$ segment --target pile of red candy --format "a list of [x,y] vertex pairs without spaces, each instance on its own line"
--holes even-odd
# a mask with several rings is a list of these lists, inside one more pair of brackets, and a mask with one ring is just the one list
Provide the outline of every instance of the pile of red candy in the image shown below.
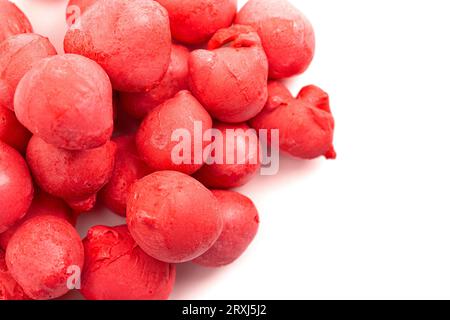
[[[258,171],[262,164],[247,162],[238,164],[174,163],[171,153],[177,143],[171,140],[172,133],[180,128],[194,134],[194,123],[201,123],[202,133],[214,128],[222,132],[233,129],[279,130],[279,146],[281,151],[301,159],[336,158],[333,143],[334,122],[327,94],[316,86],[304,87],[295,98],[279,80],[303,73],[312,61],[315,47],[314,33],[310,21],[286,0],[251,0],[237,13],[237,0],[79,0],[69,2],[67,16],[70,26],[64,41],[65,54],[58,54],[47,38],[34,33],[30,22],[15,5],[6,0],[0,1],[0,299],[54,299],[64,295],[78,282],[70,277],[81,275],[80,291],[86,299],[168,299],[175,282],[176,264],[192,261],[200,266],[213,267],[228,265],[242,255],[257,233],[259,222],[258,212],[250,199],[229,189],[245,185]],[[115,227],[97,226],[90,229],[83,241],[74,227],[77,215],[91,211],[98,202],[116,213],[126,217],[127,225]],[[247,148],[245,144],[236,144],[236,148]]]

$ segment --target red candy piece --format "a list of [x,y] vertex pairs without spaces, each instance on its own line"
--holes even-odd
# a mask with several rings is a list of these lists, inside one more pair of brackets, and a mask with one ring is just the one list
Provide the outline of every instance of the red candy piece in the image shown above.
[[0,105],[14,111],[14,96],[18,83],[29,70],[39,61],[43,59],[57,54],[55,49],[48,39],[36,34],[19,34],[9,38],[0,44]]
[[23,291],[23,290],[12,277],[7,268],[5,257],[5,253],[0,248],[0,301],[5,300],[30,300]]
[[269,61],[270,69],[270,77],[275,79],[284,78],[303,73],[308,67],[312,61],[315,50],[315,38],[313,29],[311,24],[303,14],[294,6],[286,0],[249,0],[236,17],[236,23],[253,26],[257,30],[262,42]]
[[35,217],[40,216],[46,215],[50,215],[61,218],[69,222],[73,225],[75,225],[75,219],[72,215],[71,211],[63,201],[41,191],[42,192],[37,193],[34,198],[30,208],[24,218],[15,225],[0,235],[0,248],[6,249],[9,242],[11,238],[19,227],[26,221]]
[[170,264],[158,261],[144,253],[137,245],[131,236],[126,226],[112,227],[97,226],[90,229],[84,243],[86,261],[84,269],[81,291],[85,298],[91,300],[161,300],[168,299],[175,281],[175,266]]
[[6,260],[9,271],[28,296],[35,300],[55,299],[62,296],[69,291],[68,283],[72,285],[71,276],[76,276],[76,270],[80,271],[83,267],[84,258],[83,245],[80,238],[72,225],[63,219],[49,215],[45,215],[30,219],[20,226],[10,241],[6,253]]
[[168,68],[170,59],[171,45],[170,25],[167,11],[155,1],[145,0],[124,1],[120,0],[99,0],[93,4],[82,14],[77,23],[71,26],[65,37],[64,45],[66,53],[77,53],[93,59],[103,67],[111,79],[114,89],[129,92],[142,92],[152,89],[162,79]]
[[[260,151],[259,140],[256,131],[252,129],[246,124],[239,124],[233,125],[221,123],[217,123],[213,126],[220,132],[223,137],[223,148],[221,152],[222,157],[218,157],[216,149],[211,156],[211,158],[221,160],[221,163],[206,164],[199,170],[193,176],[209,188],[223,189],[234,188],[242,186],[249,182],[261,167],[259,152]],[[227,163],[227,158],[233,160],[231,163]]]
[[256,236],[259,225],[259,215],[257,210],[252,201],[248,198],[238,193],[230,191],[212,191],[220,204],[220,210],[224,224],[223,230],[220,236],[213,246],[208,251],[198,258],[193,262],[207,267],[220,267],[230,264],[239,258],[244,252]]
[[[198,170],[203,164],[203,150],[209,143],[205,141],[200,146],[200,150],[196,150],[195,143],[195,136],[201,135],[201,139],[206,131],[212,128],[212,120],[208,113],[196,99],[187,91],[181,91],[173,98],[167,101],[150,112],[142,123],[136,137],[138,151],[152,171],[169,170],[179,171],[187,174],[191,174]],[[178,141],[172,141],[173,134],[180,129],[184,129],[189,133],[191,140],[191,151],[188,163],[180,164],[174,162],[173,155],[174,148],[178,145]],[[201,125],[199,134],[195,132],[195,124]],[[201,158],[196,162],[196,156]]]
[[23,77],[18,86],[15,96],[15,112],[20,122],[34,134],[39,136],[47,142],[61,148],[73,150],[81,150],[99,147],[106,143],[110,138],[113,128],[112,88],[108,77],[101,67],[93,61],[81,56],[73,55],[60,55],[41,60]]
[[171,30],[173,38],[181,42],[189,44],[200,44],[205,42],[219,29],[227,27],[231,25],[236,14],[237,8],[237,0],[156,0],[167,9],[170,19]]
[[126,216],[126,204],[131,186],[138,180],[151,173],[151,172],[147,166],[140,158],[137,152],[135,142],[135,138],[134,134],[129,136],[123,136],[113,139],[117,146],[114,171],[110,180],[106,186],[101,191],[99,195],[102,202],[111,210],[119,215]]
[[13,111],[3,107],[0,107],[0,140],[11,146],[22,153],[26,150],[26,147],[30,138],[31,138],[31,133],[24,127],[20,123],[17,119]]
[[116,148],[114,142],[109,142],[99,148],[82,151],[72,151],[61,149],[46,143],[40,138],[33,136],[27,148],[27,160],[36,182],[41,188],[50,194],[63,199],[77,212],[86,212],[93,208],[97,193],[109,180],[113,171]]
[[190,53],[185,47],[178,45],[172,45],[171,61],[169,67],[169,68],[164,77],[155,88],[148,92],[138,93],[120,93],[120,105],[130,115],[137,119],[143,119],[148,113],[150,111],[172,97],[180,91],[188,88],[188,61]]
[[127,214],[127,223],[132,236],[143,250],[155,259],[171,263],[180,263],[193,260],[208,250],[218,238],[222,230],[222,218],[217,208],[218,204],[212,193],[196,180],[181,173],[170,171],[155,172],[135,183],[128,199]]
[[22,218],[26,213],[31,204],[33,197],[33,186],[29,170],[26,163],[20,154],[13,148],[0,141],[0,233],[4,232]]
[[22,11],[14,4],[12,2],[5,0],[0,0],[0,42],[4,41],[4,40],[13,35],[32,32],[32,27],[29,21]]
[[329,98],[327,94],[319,88],[315,86],[309,86],[302,89],[297,98],[294,98],[286,87],[282,84],[278,82],[271,82],[269,85],[269,98],[265,108],[261,113],[250,122],[252,127],[258,130],[263,129],[269,130],[269,141],[271,141],[270,134],[270,130],[275,129],[279,129],[280,139],[280,149],[285,152],[295,157],[306,159],[313,159],[324,155],[328,159],[336,159],[336,153],[333,146],[334,126],[334,119],[331,113],[329,103]]
[[257,34],[251,27],[236,25],[230,28],[218,31],[210,41],[208,46],[209,50],[197,50],[191,53],[189,64],[190,71],[189,80],[191,90],[193,94],[213,117],[224,122],[237,123],[246,121],[257,115],[263,108],[267,98],[268,63],[259,38]]

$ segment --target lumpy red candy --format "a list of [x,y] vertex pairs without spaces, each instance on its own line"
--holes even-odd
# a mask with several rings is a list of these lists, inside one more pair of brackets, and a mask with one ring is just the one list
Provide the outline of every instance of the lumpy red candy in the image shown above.
[[134,135],[130,135],[126,136],[121,136],[113,139],[117,146],[116,156],[114,170],[111,178],[107,185],[101,190],[100,195],[101,201],[110,209],[119,215],[126,216],[126,204],[131,186],[138,180],[151,173],[144,161],[140,159],[136,147]]
[[72,214],[70,208],[60,199],[54,197],[44,192],[40,191],[34,197],[32,204],[24,218],[15,225],[0,235],[0,248],[6,249],[9,241],[21,224],[30,219],[38,216],[49,215],[55,216],[64,219],[72,224],[75,224],[75,219]]
[[[179,171],[187,174],[191,174],[198,170],[203,164],[203,149],[207,147],[208,143],[202,139],[206,131],[212,128],[212,120],[209,114],[197,100],[187,91],[181,91],[173,98],[167,101],[150,112],[142,123],[137,135],[136,140],[138,151],[152,171],[169,170]],[[186,130],[192,140],[188,143],[191,147],[190,154],[185,157],[189,160],[184,163],[175,163],[173,156],[174,148],[180,143],[173,138],[173,134],[180,129]],[[204,143],[200,144],[200,150],[196,150],[195,141],[198,134]],[[195,128],[196,124],[200,126],[200,132],[196,132]],[[190,151],[184,150],[186,153]]]
[[23,290],[12,277],[8,270],[5,259],[5,253],[0,248],[0,301],[5,300],[27,300],[29,299],[26,295]]
[[161,80],[168,68],[170,59],[171,45],[170,25],[167,11],[155,1],[147,0],[124,1],[120,0],[99,0],[90,6],[81,16],[76,23],[72,25],[66,35],[64,44],[66,53],[75,53],[83,55],[96,61],[105,69],[111,79],[114,89],[129,92],[143,92],[151,89]]
[[83,273],[81,291],[85,298],[91,300],[162,300],[168,298],[173,288],[176,273],[174,265],[159,261],[149,256],[141,250],[131,236],[126,226],[111,227],[97,226],[90,229],[84,241],[85,255],[86,259]]
[[230,191],[213,191],[214,195],[220,203],[220,212],[222,216],[224,225],[223,230],[220,236],[213,246],[208,251],[198,258],[193,261],[197,264],[208,267],[220,267],[230,264],[236,260],[242,255],[253,240],[257,233],[259,225],[259,214],[253,202],[248,198],[238,193]]
[[0,140],[11,146],[20,152],[24,152],[31,136],[31,133],[24,127],[20,123],[17,119],[13,111],[3,107],[0,107]]
[[22,78],[33,66],[37,62],[44,58],[58,54],[55,49],[48,39],[36,34],[21,34],[10,37],[0,44],[0,106],[6,107],[14,111],[14,96],[18,83]]
[[101,67],[93,61],[81,56],[73,55],[59,55],[41,60],[23,77],[17,88],[14,104],[17,117],[24,126],[47,142],[61,148],[73,150],[80,150],[98,147],[106,143],[110,139],[113,129],[112,89],[108,77]]
[[71,25],[77,22],[77,21],[84,12],[86,10],[93,4],[98,0],[70,0],[67,5],[66,14],[66,18],[69,25]]
[[165,75],[155,88],[147,92],[137,93],[120,93],[120,105],[130,115],[137,119],[142,119],[152,110],[156,107],[172,97],[177,93],[188,88],[188,61],[190,53],[187,48],[174,44],[172,48],[170,65]]
[[[211,164],[206,164],[199,170],[193,176],[209,188],[222,189],[235,188],[245,185],[257,172],[261,166],[260,157],[260,149],[259,140],[256,131],[252,129],[246,124],[236,124],[236,125],[220,123],[215,123],[214,128],[220,132],[223,139],[223,148],[219,155],[215,154],[219,150],[213,150],[210,158]],[[229,163],[226,162],[229,158]]]
[[26,163],[20,154],[13,148],[0,141],[0,233],[2,233],[22,218],[26,213],[32,202],[34,190],[29,170]]
[[35,300],[43,300],[61,297],[69,291],[69,284],[74,284],[76,279],[72,282],[71,277],[76,276],[83,267],[84,255],[82,242],[74,227],[63,219],[48,215],[31,218],[20,226],[9,242],[6,254],[7,267],[13,277],[29,297]]
[[14,4],[12,2],[5,0],[0,0],[0,42],[4,41],[4,40],[13,35],[24,33],[28,33],[32,32],[32,27],[29,21],[22,11]]
[[109,180],[113,171],[116,148],[114,142],[109,142],[98,148],[81,151],[72,151],[58,148],[45,142],[37,136],[33,136],[29,143],[27,150],[27,160],[36,182],[45,191],[50,194],[63,199],[77,212],[86,212],[94,207],[97,193]]
[[223,223],[218,208],[219,204],[213,194],[194,178],[178,172],[168,171],[154,173],[136,182],[132,189],[127,205],[127,223],[130,231],[139,246],[149,255],[158,260],[173,263],[187,262],[196,258],[208,250],[218,238],[222,230]]
[[208,50],[197,50],[191,53],[189,64],[190,71],[189,80],[191,91],[214,118],[224,122],[237,123],[246,121],[257,115],[263,108],[267,98],[268,63],[257,33],[251,27],[236,25],[230,28],[218,31],[210,41],[208,45]]
[[258,130],[263,129],[269,130],[269,137],[272,129],[278,129],[280,138],[280,149],[285,152],[293,156],[304,159],[312,159],[323,156],[329,159],[336,159],[336,153],[333,146],[334,126],[334,119],[331,112],[327,93],[315,86],[308,86],[302,89],[297,98],[294,98],[286,87],[282,84],[278,82],[271,82],[269,85],[269,98],[265,108],[258,116],[251,120],[251,126]]
[[218,30],[230,26],[234,19],[237,9],[237,0],[156,0],[168,10],[172,34],[173,38],[181,42],[189,44],[200,44],[205,42]]
[[260,36],[266,53],[268,57],[270,68],[270,77],[275,79],[284,78],[303,73],[309,66],[313,58],[315,50],[315,38],[313,29],[311,24],[303,14],[294,6],[286,0],[249,0],[237,15],[236,22],[239,24],[250,25],[256,28]]

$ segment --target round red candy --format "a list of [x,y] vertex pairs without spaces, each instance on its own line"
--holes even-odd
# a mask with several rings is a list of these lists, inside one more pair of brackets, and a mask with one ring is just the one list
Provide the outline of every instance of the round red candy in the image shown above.
[[56,50],[48,39],[39,35],[30,33],[12,36],[0,44],[0,105],[14,111],[14,96],[18,83],[29,70],[39,61],[43,59],[57,54]]
[[14,104],[17,117],[21,123],[33,133],[47,142],[61,148],[72,150],[81,150],[99,147],[104,144],[110,139],[113,129],[112,87],[108,77],[101,67],[93,61],[84,57],[75,55],[58,55],[40,61],[23,77],[17,88]]
[[187,262],[196,258],[208,250],[218,238],[222,230],[222,218],[218,210],[219,204],[211,192],[195,179],[182,173],[170,171],[160,171],[152,174],[135,183],[130,194],[127,209],[127,223],[130,231],[139,246],[149,255],[158,260],[173,263]]
[[170,19],[171,30],[173,38],[181,42],[189,44],[200,44],[207,41],[217,30],[227,27],[231,25],[236,14],[237,8],[237,0],[156,0],[167,9]]
[[93,300],[161,300],[168,299],[174,285],[176,270],[174,265],[159,261],[149,256],[141,250],[131,236],[126,226],[111,227],[97,226],[90,229],[87,236],[84,240],[85,257],[86,257],[83,273],[81,292],[86,299]]
[[66,52],[79,54],[91,58],[101,65],[108,74],[112,82],[114,89],[127,92],[141,92],[150,90],[161,80],[168,68],[170,60],[171,44],[170,26],[167,11],[155,1],[147,0],[124,1],[120,0],[98,0],[89,7],[71,27],[66,34],[64,45]]
[[253,26],[257,30],[262,42],[269,61],[270,71],[270,77],[276,79],[288,77],[303,73],[312,62],[315,50],[315,37],[313,27],[306,17],[293,5],[286,0],[249,0],[237,15],[235,23]]
[[217,123],[213,126],[220,134],[223,148],[220,153],[216,148],[212,148],[213,150],[209,160],[207,160],[212,162],[204,165],[197,173],[193,176],[209,188],[222,189],[236,188],[244,185],[251,180],[261,167],[260,150],[259,140],[256,131],[252,129],[246,124],[231,124]]
[[13,148],[0,141],[0,233],[4,232],[22,218],[26,213],[31,204],[33,197],[33,183],[26,163],[20,154]]
[[13,35],[32,32],[32,27],[29,21],[25,15],[16,5],[9,1],[5,0],[0,0],[0,42],[4,41],[4,40]]
[[222,216],[224,225],[223,230],[220,236],[213,246],[208,251],[198,258],[193,261],[196,263],[208,267],[220,267],[230,264],[239,258],[243,254],[255,237],[257,233],[260,221],[258,212],[252,201],[248,198],[238,193],[230,191],[212,191],[220,204],[220,212]]
[[99,148],[81,151],[72,151],[61,149],[49,144],[34,135],[27,148],[27,160],[36,182],[41,188],[50,194],[63,199],[77,212],[86,212],[90,210],[94,207],[97,193],[109,180],[113,171],[116,149],[114,142],[109,142]]
[[44,300],[57,298],[62,296],[70,290],[68,284],[74,284],[78,280],[70,278],[79,275],[83,267],[84,259],[83,245],[79,236],[73,226],[63,219],[48,215],[31,218],[20,226],[10,241],[6,253],[6,260],[8,269],[13,277],[23,289],[28,296],[35,300]]

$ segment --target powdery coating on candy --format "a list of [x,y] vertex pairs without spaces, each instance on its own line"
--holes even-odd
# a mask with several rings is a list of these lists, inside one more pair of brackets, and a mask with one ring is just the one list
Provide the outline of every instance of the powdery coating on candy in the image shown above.
[[189,84],[193,94],[214,118],[224,122],[237,123],[246,121],[257,115],[263,108],[267,98],[268,63],[259,38],[257,34],[251,27],[235,25],[229,28],[218,31],[210,41],[208,45],[208,50],[197,50],[191,53],[189,61]]
[[171,30],[173,38],[181,42],[189,44],[200,44],[205,42],[218,30],[230,26],[234,19],[237,9],[237,0],[156,0],[167,9],[170,19]]
[[41,191],[35,195],[32,203],[27,213],[24,218],[17,223],[6,231],[0,235],[0,248],[6,250],[8,244],[11,238],[19,227],[26,221],[37,216],[50,215],[61,218],[69,222],[73,225],[75,225],[75,219],[72,215],[71,211],[64,202],[60,199],[54,197]]
[[259,226],[259,214],[253,202],[248,198],[238,193],[230,191],[212,191],[220,204],[220,212],[223,218],[224,227],[220,236],[213,246],[205,254],[194,260],[194,263],[208,267],[220,267],[230,264],[239,258],[245,251],[256,236]]
[[10,241],[6,253],[6,260],[8,269],[13,277],[23,289],[28,296],[35,300],[44,300],[57,298],[62,296],[69,291],[67,283],[70,276],[74,274],[72,268],[77,267],[82,271],[84,260],[84,256],[83,245],[79,236],[73,226],[63,219],[48,215],[31,218],[20,226]]
[[139,156],[136,147],[134,135],[129,135],[127,136],[121,136],[113,139],[117,146],[114,170],[111,178],[107,185],[102,189],[99,195],[102,202],[104,204],[111,210],[119,215],[126,216],[126,204],[131,186],[138,180],[151,173],[151,172],[143,160]]
[[23,77],[17,88],[14,102],[16,115],[20,122],[34,134],[40,137],[49,143],[61,148],[76,150],[95,148],[104,144],[110,139],[113,128],[112,88],[108,77],[101,67],[93,61],[81,56],[73,55],[59,55],[41,60]]
[[144,253],[137,245],[131,236],[126,226],[111,227],[97,226],[90,229],[84,241],[85,255],[86,259],[83,272],[81,293],[88,300],[167,300],[174,286],[176,270],[174,265],[158,261]]
[[9,1],[5,0],[0,0],[0,42],[4,41],[4,40],[13,35],[33,32],[32,27],[29,21],[22,11],[14,4]]
[[26,147],[31,136],[31,133],[24,127],[20,123],[17,119],[13,111],[3,107],[0,107],[0,140],[4,142],[22,153],[26,150]]
[[169,171],[155,172],[135,183],[128,199],[127,216],[127,223],[132,236],[143,250],[155,259],[171,263],[180,263],[193,260],[208,250],[218,238],[222,230],[222,218],[218,210],[219,204],[211,192],[196,180],[191,177],[178,172]]
[[269,61],[270,69],[270,77],[275,79],[284,78],[303,73],[308,67],[312,61],[315,50],[315,35],[311,24],[305,16],[294,6],[286,0],[249,0],[237,15],[235,22],[239,24],[250,25],[256,28],[260,37]]
[[15,149],[0,141],[0,233],[2,233],[22,218],[26,213],[31,204],[33,197],[33,186],[31,177],[26,163],[20,154]]
[[94,207],[97,192],[108,182],[113,172],[116,149],[116,145],[111,141],[98,148],[82,151],[71,151],[58,148],[52,145],[48,144],[37,136],[33,136],[27,148],[27,160],[36,182],[43,190],[50,194],[63,199],[76,211],[81,212],[86,212]]
[[5,253],[0,248],[0,301],[9,300],[30,300],[26,295],[23,290],[12,277],[7,268],[5,257]]
[[99,0],[70,0],[67,5],[66,14],[66,20],[67,18],[70,25],[71,25],[76,22],[76,21],[86,10],[89,7],[93,4]]
[[336,153],[333,146],[334,127],[335,123],[330,109],[328,94],[316,86],[308,86],[302,89],[297,98],[294,98],[286,87],[282,84],[278,82],[271,82],[269,85],[269,98],[265,108],[259,115],[250,121],[251,126],[257,130],[264,129],[269,130],[269,137],[268,141],[271,141],[270,134],[270,130],[275,129],[279,129],[280,141],[280,149],[288,153],[293,156],[304,159],[313,159],[324,155],[328,159],[336,159]]
[[43,59],[57,54],[55,49],[48,39],[39,35],[30,33],[12,36],[0,44],[0,106],[6,107],[14,111],[14,96],[18,83],[29,70],[39,61]]
[[[261,167],[259,152],[260,152],[259,140],[256,131],[252,129],[246,124],[236,124],[236,125],[220,123],[215,123],[214,128],[219,130],[224,138],[222,154],[222,164],[206,164],[193,176],[209,188],[224,189],[234,188],[242,186],[249,182]],[[227,131],[234,130],[233,139],[227,139]],[[236,160],[231,164],[227,164],[227,158]],[[212,157],[217,157],[216,151],[212,150]],[[244,155],[242,159],[237,159],[240,154]],[[234,145],[235,148],[227,147],[227,145]]]
[[169,20],[167,12],[164,8],[154,1],[146,0],[125,1],[121,0],[98,0],[83,13],[77,23],[71,26],[66,35],[64,43],[66,53],[77,53],[93,59],[105,69],[111,79],[114,89],[129,92],[141,92],[150,90],[162,79],[169,66],[171,47],[171,40]]
[[[201,168],[202,164],[195,164],[194,132],[195,122],[202,123],[202,137],[206,130],[212,129],[212,120],[208,113],[196,99],[187,91],[181,91],[173,98],[167,101],[150,112],[142,123],[136,137],[138,151],[152,171],[169,170],[179,171],[187,174],[191,174]],[[172,141],[172,134],[179,129],[186,129],[190,134],[191,140],[191,164],[174,164],[172,157],[172,152],[179,142]],[[203,149],[207,147],[208,142],[203,142]]]
[[189,70],[188,65],[189,53],[188,49],[182,46],[173,44],[172,48],[171,59],[168,70],[162,79],[156,87],[148,92],[138,93],[120,93],[120,105],[130,115],[137,119],[143,119],[148,113],[150,111],[172,97],[177,93],[188,88],[188,76]]

